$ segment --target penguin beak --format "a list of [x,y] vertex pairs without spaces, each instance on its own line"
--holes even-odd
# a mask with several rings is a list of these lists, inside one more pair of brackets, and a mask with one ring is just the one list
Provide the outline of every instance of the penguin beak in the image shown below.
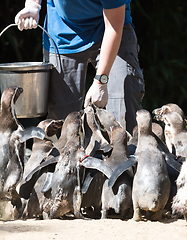
[[20,95],[23,91],[23,88],[19,87],[18,86],[18,91]]
[[14,104],[15,104],[18,98],[23,91],[24,90],[20,87],[15,87],[15,91],[14,100]]
[[158,121],[160,121],[162,117],[162,108],[158,108],[152,111],[153,116],[153,120],[154,119]]

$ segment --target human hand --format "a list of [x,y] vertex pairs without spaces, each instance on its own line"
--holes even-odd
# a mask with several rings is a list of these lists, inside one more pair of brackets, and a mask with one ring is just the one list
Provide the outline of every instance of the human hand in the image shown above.
[[32,1],[33,0],[26,0],[25,4],[25,8],[24,8],[19,12],[18,13],[15,18],[15,23],[18,24],[18,28],[21,32],[24,29],[29,29],[36,28],[39,20],[39,14],[41,7],[41,5],[37,3]]
[[104,108],[107,104],[108,100],[108,93],[107,84],[100,84],[98,80],[94,80],[86,95],[84,104],[84,108],[85,108],[89,105],[90,101],[98,107],[100,108]]

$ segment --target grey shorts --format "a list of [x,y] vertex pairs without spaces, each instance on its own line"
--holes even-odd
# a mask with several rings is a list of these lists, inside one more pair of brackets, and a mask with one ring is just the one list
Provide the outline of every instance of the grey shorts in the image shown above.
[[[143,75],[139,65],[138,56],[139,47],[137,43],[137,39],[133,28],[130,24],[124,27],[123,35],[119,51],[110,73],[108,86],[109,96],[108,102],[106,109],[112,113],[122,125],[130,132],[136,124],[136,111],[142,108],[141,103],[145,90]],[[101,42],[98,42],[85,51],[79,53],[63,55],[58,55],[58,67],[52,71],[50,80],[48,112],[48,118],[63,119],[72,111],[78,111],[82,109],[85,92],[85,83],[88,63],[91,62],[96,69],[99,59]],[[44,50],[44,61],[48,61],[55,65],[56,63],[56,59],[55,54],[52,54]]]

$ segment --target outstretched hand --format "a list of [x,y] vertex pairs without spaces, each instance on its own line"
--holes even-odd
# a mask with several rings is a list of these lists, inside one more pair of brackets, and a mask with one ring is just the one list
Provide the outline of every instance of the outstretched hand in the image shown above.
[[104,108],[107,104],[108,100],[108,93],[107,84],[100,84],[98,80],[94,80],[86,95],[84,104],[84,108],[85,108],[89,105],[90,101],[98,107],[100,108]]

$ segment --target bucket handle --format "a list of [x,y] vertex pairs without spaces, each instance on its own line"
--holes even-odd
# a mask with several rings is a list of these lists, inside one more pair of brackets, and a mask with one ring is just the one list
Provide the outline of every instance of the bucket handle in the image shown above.
[[[53,40],[49,34],[43,27],[38,24],[37,26],[40,28],[47,34],[51,41],[53,45],[55,53],[56,59],[56,65],[54,67],[56,68],[58,65],[57,53],[55,45]],[[13,26],[18,26],[18,24],[11,24],[9,25],[3,29],[0,33],[0,38],[4,32],[9,28]]]

